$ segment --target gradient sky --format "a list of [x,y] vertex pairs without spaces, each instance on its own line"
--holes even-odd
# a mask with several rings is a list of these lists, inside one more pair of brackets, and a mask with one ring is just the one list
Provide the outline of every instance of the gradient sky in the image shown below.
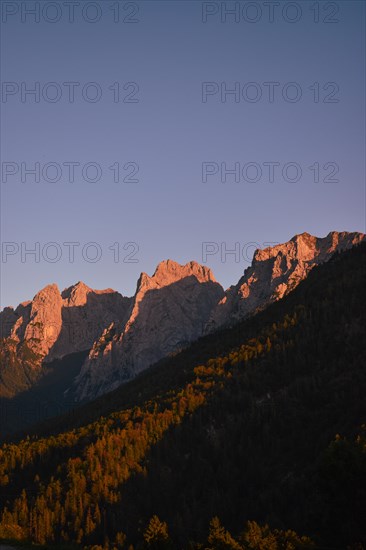
[[[201,1],[156,1],[120,2],[121,18],[129,16],[137,5],[136,23],[113,22],[112,2],[100,1],[101,19],[93,24],[81,18],[82,1],[75,8],[75,22],[69,23],[67,9],[60,1],[61,20],[55,23],[46,20],[55,14],[51,7],[38,23],[24,13],[21,21],[21,2],[5,2],[8,11],[20,9],[15,15],[3,15],[1,46],[2,81],[34,86],[56,81],[63,88],[60,102],[21,100],[20,93],[1,99],[1,160],[31,167],[34,163],[95,162],[102,167],[102,179],[94,183],[83,180],[80,166],[75,171],[75,182],[69,182],[66,166],[59,182],[35,181],[29,175],[23,184],[19,173],[1,180],[1,243],[25,243],[28,248],[56,241],[63,254],[57,263],[48,262],[41,256],[39,264],[29,255],[23,263],[20,252],[1,260],[1,307],[29,299],[46,284],[56,282],[61,290],[80,280],[94,288],[112,287],[126,295],[133,294],[141,270],[151,274],[160,260],[170,258],[182,263],[192,260],[202,263],[202,242],[214,242],[232,249],[237,241],[243,254],[239,263],[233,255],[222,258],[218,252],[206,261],[224,288],[238,281],[256,246],[285,241],[303,230],[322,237],[332,230],[365,231],[365,5],[363,1],[309,2],[301,0],[302,16],[292,24],[282,17],[283,9],[290,19],[297,14],[282,1],[270,23],[266,3],[257,1],[263,15],[255,24],[229,15],[225,23],[220,21],[221,2],[211,3],[220,10],[203,23]],[[228,164],[256,162],[264,169],[259,182],[235,182],[232,175],[222,184],[218,173],[202,183],[202,162]],[[202,82],[226,82],[227,87],[255,81],[264,94],[255,104],[229,95],[225,104],[217,93],[202,103]],[[115,103],[109,86],[119,81],[123,98],[123,84],[133,81],[139,85],[138,103]],[[110,165],[132,162],[139,164],[138,182],[114,182]],[[284,164],[297,161],[303,172],[298,183],[285,182],[280,173]],[[95,103],[83,100],[80,89],[87,82],[97,82],[103,93],[101,100]],[[89,242],[97,242],[103,255],[99,261],[91,264],[82,257],[81,248]],[[303,92],[300,102],[284,101],[282,89],[289,82],[296,82]],[[338,102],[326,103],[322,100],[333,88],[322,89],[329,81],[339,85]],[[321,168],[329,162],[339,165],[338,183],[322,181],[331,170]],[[264,162],[280,162],[274,182],[269,183]],[[122,261],[133,248],[122,249],[130,241],[138,244],[135,264]],[[79,82],[74,103],[69,103],[65,82]],[[279,82],[273,103],[268,101],[268,90],[262,82]],[[72,264],[63,242],[79,242]],[[115,263],[110,245],[120,243],[120,261]],[[314,172],[307,168],[319,161],[320,181],[314,183]],[[320,102],[314,102],[313,82],[319,82]],[[336,24],[323,21],[332,17],[333,6],[339,7]],[[319,23],[314,22],[316,3],[319,7]],[[248,8],[248,18],[254,18],[254,6]]]

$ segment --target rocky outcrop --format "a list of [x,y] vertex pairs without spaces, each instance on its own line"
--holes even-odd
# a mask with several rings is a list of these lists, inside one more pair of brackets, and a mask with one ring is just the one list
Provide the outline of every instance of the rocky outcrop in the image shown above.
[[80,281],[79,283],[67,289],[62,292],[62,329],[58,339],[50,351],[49,356],[51,359],[62,357],[68,353],[78,351],[89,350],[92,346],[95,340],[99,338],[105,328],[109,326],[112,322],[123,326],[133,299],[124,297],[119,293],[111,289],[101,290],[93,290]]
[[6,307],[0,315],[0,321],[3,337],[7,337],[15,343],[16,345],[26,341],[29,348],[43,357],[47,356],[49,350],[56,341],[61,330],[62,319],[61,314],[62,299],[59,291],[57,285],[53,284],[47,286],[36,294],[32,301],[21,303],[15,310]]
[[229,288],[222,299],[214,309],[204,332],[211,332],[221,327],[230,325],[249,316],[292,291],[308,274],[313,267],[330,259],[335,252],[340,252],[360,243],[366,237],[363,233],[332,232],[323,238],[318,238],[307,233],[294,236],[291,240],[285,243],[255,251],[252,263],[236,285]]
[[131,303],[131,299],[122,297],[119,293],[109,289],[100,291],[92,289],[80,282],[60,293],[57,284],[50,284],[36,294],[33,300],[19,305],[16,309],[6,307],[0,314],[0,321],[2,336],[20,344],[25,341],[30,349],[40,355],[43,361],[50,361],[72,353],[90,349],[94,342],[111,322],[124,322],[127,311]]
[[152,277],[143,272],[140,276],[128,319],[123,329],[119,331],[113,323],[94,345],[74,385],[77,399],[89,399],[111,390],[169,354],[182,348],[202,335],[212,310],[224,293],[222,287],[216,282],[210,269],[195,262],[190,262],[183,266],[169,259],[159,264]]

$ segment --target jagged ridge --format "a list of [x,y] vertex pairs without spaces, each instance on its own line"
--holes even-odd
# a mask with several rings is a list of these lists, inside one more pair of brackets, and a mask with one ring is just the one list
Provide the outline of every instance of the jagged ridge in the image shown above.
[[73,353],[90,349],[90,353],[69,393],[80,400],[93,398],[115,388],[162,358],[183,348],[202,335],[232,324],[251,315],[287,294],[303,280],[314,266],[329,260],[335,252],[350,248],[364,240],[366,235],[360,233],[332,232],[322,239],[306,233],[294,236],[290,241],[255,252],[252,264],[244,273],[237,284],[226,291],[216,281],[210,269],[193,261],[183,265],[171,260],[162,261],[151,277],[143,272],[138,281],[135,295],[128,299],[112,289],[97,291],[80,282],[60,293],[56,284],[49,285],[39,292],[32,301],[20,304],[16,309],[6,308],[0,313],[1,335],[18,347],[24,342],[46,362]]

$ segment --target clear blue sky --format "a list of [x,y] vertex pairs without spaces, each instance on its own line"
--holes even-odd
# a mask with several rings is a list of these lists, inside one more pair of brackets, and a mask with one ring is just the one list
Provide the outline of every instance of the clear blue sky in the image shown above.
[[[273,22],[269,21],[268,5],[259,1],[260,11],[242,1],[236,23],[232,14],[222,23],[220,1],[204,5],[198,1],[162,1],[120,2],[120,22],[114,23],[113,2],[102,0],[99,14],[89,7],[85,17],[101,17],[93,24],[82,18],[80,1],[72,24],[63,2],[57,14],[51,6],[36,23],[33,16],[21,12],[21,2],[10,2],[3,15],[1,46],[2,81],[10,83],[2,94],[1,146],[2,168],[7,172],[18,167],[18,173],[1,179],[1,239],[14,254],[1,259],[1,308],[30,298],[45,285],[54,281],[62,289],[80,280],[95,288],[111,287],[131,296],[141,270],[151,274],[160,260],[170,258],[182,263],[192,260],[202,262],[202,242],[226,243],[228,250],[240,242],[240,250],[250,256],[255,246],[246,248],[247,243],[283,242],[304,230],[321,237],[333,230],[365,231],[365,5],[363,1],[318,2],[300,0],[301,15],[285,1],[275,7]],[[248,262],[248,257],[236,262],[234,255],[222,259],[219,253],[209,256],[206,262],[224,287],[237,282]],[[57,171],[51,166],[39,183],[30,174],[21,182],[21,162],[29,168],[39,161],[41,169],[52,161],[63,167],[59,182],[51,182]],[[239,164],[240,182],[228,174],[226,184],[220,181],[220,170],[202,182],[202,165],[211,161],[210,169]],[[135,168],[128,161],[139,165],[138,182],[114,182],[110,166],[119,161],[123,178]],[[83,259],[81,248],[92,241],[98,243],[102,258],[94,264]],[[303,172],[299,182],[285,181],[281,174],[284,164],[296,162]],[[103,173],[98,182],[85,181],[81,169],[88,162],[98,163]],[[81,90],[89,82],[95,82],[103,97],[93,103],[83,98]],[[41,249],[48,242],[58,243],[59,262],[45,261]],[[31,249],[39,241],[42,254],[38,263],[29,255],[21,262],[21,242]],[[21,100],[21,82],[29,89],[39,82],[41,93],[38,104],[30,95]],[[238,81],[240,97],[226,96],[226,103],[219,100],[221,83],[232,89]],[[108,87],[119,81],[121,98],[140,99],[133,103],[113,102],[114,91]],[[138,243],[137,264],[121,261],[135,249],[122,247],[128,242]],[[78,82],[73,103],[68,102],[68,88],[63,82]],[[71,183],[65,162],[77,162],[75,181]],[[214,93],[202,101],[202,82],[210,82]],[[263,174],[259,181],[244,181],[242,171],[252,180],[259,164]],[[110,245],[120,243],[120,261],[115,263]],[[268,162],[276,162],[274,181],[268,182]],[[303,94],[299,101],[291,102],[296,89],[288,84],[294,81]],[[338,165],[337,182],[322,181]],[[73,264],[66,242],[77,242]],[[275,82],[273,103],[268,100],[268,82]],[[98,88],[88,86],[83,92],[91,99]],[[140,89],[134,96],[134,86],[122,89],[127,82],[135,82]],[[319,182],[314,182],[315,162],[319,162]],[[91,259],[97,250],[90,247],[83,252]],[[50,247],[44,253],[52,259],[57,249]],[[217,9],[203,24],[201,15]],[[262,91],[262,97],[256,102],[248,101]],[[91,166],[86,176],[91,180],[95,173]],[[294,168],[289,166],[288,177],[294,179]],[[50,101],[61,90],[60,101]],[[121,19],[137,19],[134,24]]]

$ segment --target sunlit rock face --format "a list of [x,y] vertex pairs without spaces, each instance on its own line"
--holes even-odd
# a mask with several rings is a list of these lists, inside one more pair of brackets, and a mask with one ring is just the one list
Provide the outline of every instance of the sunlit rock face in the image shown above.
[[94,345],[74,385],[78,399],[89,399],[113,389],[123,382],[132,378],[155,362],[184,347],[202,335],[212,310],[224,294],[222,287],[216,282],[210,269],[193,262],[182,265],[170,260],[160,263],[151,277],[144,273],[140,276],[128,319],[122,330],[112,324]]
[[[36,294],[32,301],[25,302],[21,304],[14,310],[11,308],[5,308],[0,315],[0,321],[2,328],[3,337],[7,337],[17,343],[27,342],[29,348],[45,357],[56,341],[61,331],[62,321],[61,313],[62,303],[62,299],[57,285],[53,284],[47,286]],[[12,314],[8,311],[11,310]]]
[[92,289],[80,282],[60,293],[56,284],[49,285],[36,294],[32,301],[20,304],[16,309],[6,307],[0,314],[0,322],[2,329],[2,337],[8,338],[19,344],[25,341],[30,349],[38,353],[43,361],[49,361],[75,352],[88,350],[111,322],[124,322],[131,300],[110,289],[100,291]]
[[295,236],[288,242],[256,251],[251,266],[245,270],[244,274],[236,285],[229,288],[222,299],[214,309],[204,332],[211,332],[222,326],[227,326],[247,317],[271,303],[282,298],[297,286],[308,274],[313,267],[330,259],[335,252],[340,252],[358,244],[365,239],[365,235],[361,233],[332,232],[323,238],[318,238],[306,233]]

